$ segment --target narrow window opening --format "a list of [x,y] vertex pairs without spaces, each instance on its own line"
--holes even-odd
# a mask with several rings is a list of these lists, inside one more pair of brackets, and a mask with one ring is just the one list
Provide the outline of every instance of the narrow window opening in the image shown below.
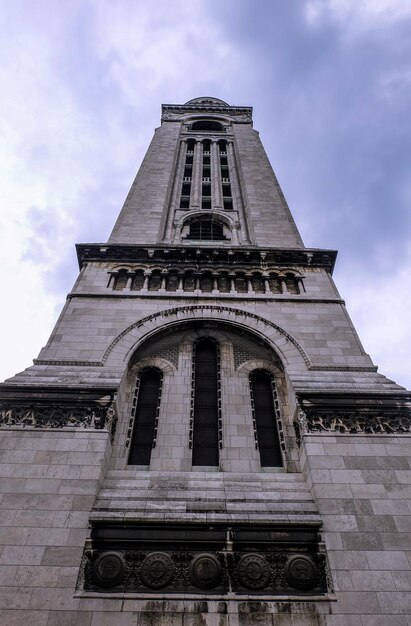
[[176,272],[170,272],[168,276],[167,275],[166,286],[166,290],[169,291],[176,291],[178,288],[178,283],[179,281],[178,276]]
[[244,275],[242,274],[236,274],[235,279],[235,287],[237,292],[242,293],[246,293],[248,289],[247,286],[247,281]]
[[280,281],[279,280],[278,275],[271,273],[269,275],[269,287],[271,292],[274,293],[281,293]]
[[114,290],[123,290],[127,285],[128,275],[126,270],[120,270],[120,271],[116,277],[114,285]]
[[138,291],[142,289],[144,284],[144,275],[143,271],[138,271],[133,278],[131,286],[131,290],[136,290]]
[[219,414],[218,391],[218,348],[215,342],[209,339],[201,339],[193,346],[193,391],[194,395],[193,404],[193,427],[192,444],[193,452],[192,463],[196,466],[218,466],[219,462]]
[[258,274],[254,274],[252,277],[251,281],[252,285],[252,288],[255,293],[264,293],[265,289],[264,288],[264,283],[262,277]]
[[201,283],[201,290],[205,292],[211,292],[213,288],[213,279],[211,274],[207,273],[205,273],[201,278],[200,285]]
[[260,370],[256,370],[250,374],[250,384],[253,414],[260,457],[262,467],[283,467],[282,457],[280,443],[276,421],[276,414],[273,395],[273,379],[270,373]]
[[158,418],[160,403],[162,379],[162,373],[155,368],[148,368],[140,372],[137,382],[133,406],[134,418],[133,429],[128,464],[149,466],[151,458],[151,451],[155,444],[155,436]]
[[160,289],[161,285],[161,276],[159,272],[155,271],[151,275],[149,279],[149,291],[156,291]]
[[291,275],[287,275],[285,281],[287,289],[290,294],[298,294],[300,293],[299,288],[297,281],[294,276],[290,274]]
[[230,291],[230,280],[228,276],[229,275],[223,274],[219,276],[218,281],[218,287],[220,292],[223,293],[229,293]]

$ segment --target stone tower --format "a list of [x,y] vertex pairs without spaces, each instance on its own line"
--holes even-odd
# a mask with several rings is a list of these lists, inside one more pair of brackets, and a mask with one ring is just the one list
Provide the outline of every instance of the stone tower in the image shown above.
[[0,502],[0,624],[45,626],[201,626],[406,625],[411,612],[410,393],[380,374],[364,351],[331,276],[337,252],[305,248],[252,122],[252,108],[232,106],[215,98],[197,98],[182,105],[163,105],[162,119],[107,243],[77,245],[80,273],[53,332],[34,365],[0,386],[2,496]]

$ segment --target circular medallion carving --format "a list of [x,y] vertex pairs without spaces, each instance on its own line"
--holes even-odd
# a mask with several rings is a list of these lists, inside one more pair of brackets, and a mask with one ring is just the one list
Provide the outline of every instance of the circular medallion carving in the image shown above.
[[268,585],[270,578],[270,571],[269,566],[265,558],[257,554],[247,554],[242,557],[237,567],[237,571],[240,582],[244,587],[255,590],[262,589]]
[[318,582],[318,572],[316,566],[309,557],[302,555],[295,555],[288,559],[285,565],[285,573],[288,584],[298,590],[310,590],[317,586]]
[[161,552],[155,552],[148,555],[144,560],[141,566],[140,574],[143,584],[154,589],[158,589],[169,585],[174,575],[175,567],[169,555]]
[[125,564],[122,555],[116,552],[107,552],[100,555],[93,564],[92,577],[95,584],[105,587],[113,587],[120,584],[124,580],[125,574]]
[[199,588],[208,589],[215,587],[219,582],[221,578],[222,570],[221,566],[217,558],[214,555],[207,553],[197,555],[191,562],[189,570],[190,579],[193,585]]

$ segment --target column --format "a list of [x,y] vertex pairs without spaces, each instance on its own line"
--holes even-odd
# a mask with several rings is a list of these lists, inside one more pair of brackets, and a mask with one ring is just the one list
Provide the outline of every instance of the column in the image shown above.
[[148,289],[149,278],[151,274],[151,270],[148,270],[144,272],[144,281],[142,289],[142,291],[147,291]]
[[131,290],[131,286],[132,282],[134,276],[131,274],[129,274],[127,278],[127,282],[126,284],[125,291],[129,291]]
[[264,274],[262,275],[263,279],[264,287],[264,292],[266,293],[270,293],[269,278],[270,277],[266,274]]
[[235,274],[233,273],[231,274],[229,274],[230,284],[230,293],[234,294],[236,293],[235,280]]
[[164,239],[167,241],[172,241],[172,229],[175,212],[179,205],[182,187],[184,170],[185,166],[187,147],[186,140],[182,140],[180,144],[179,154],[175,171],[173,186],[169,208],[167,215],[167,219],[164,231]]
[[281,292],[284,294],[289,294],[288,289],[286,283],[285,277],[281,276],[279,276],[279,280]]
[[223,207],[222,188],[221,173],[218,142],[214,140],[211,144],[210,154],[211,166],[211,182],[212,208],[218,209],[222,209]]
[[237,210],[240,223],[241,242],[249,243],[250,241],[245,217],[244,213],[244,209],[241,192],[237,169],[235,159],[233,141],[227,141],[227,160],[229,172],[231,188],[231,192],[233,200],[233,206],[234,210]]
[[202,175],[202,143],[199,139],[195,144],[194,151],[191,188],[190,207],[194,209],[199,209],[201,204]]

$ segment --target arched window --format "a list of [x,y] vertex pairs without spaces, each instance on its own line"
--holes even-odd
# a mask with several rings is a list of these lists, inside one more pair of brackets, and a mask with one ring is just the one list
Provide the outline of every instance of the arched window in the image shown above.
[[201,219],[190,222],[189,228],[189,232],[186,238],[191,240],[214,241],[219,241],[227,239],[224,234],[222,224],[219,223],[210,219]]
[[191,127],[193,131],[214,131],[221,132],[224,130],[221,123],[213,120],[200,120],[193,123]]
[[276,421],[276,415],[273,394],[273,379],[271,374],[263,370],[255,370],[250,375],[250,385],[254,422],[256,431],[261,463],[261,467],[282,467],[283,465],[279,438]]
[[144,284],[144,273],[142,270],[138,270],[134,276],[132,282],[131,286],[131,290],[140,290],[143,288]]
[[115,279],[114,286],[114,290],[122,290],[126,287],[128,279],[128,274],[127,270],[120,270],[117,275]]
[[196,466],[219,466],[219,433],[218,372],[218,346],[212,339],[201,339],[193,345],[193,394],[192,417],[193,423],[192,446],[193,450],[192,463]]
[[134,419],[132,436],[128,463],[135,465],[150,465],[151,451],[154,445],[160,403],[162,380],[162,372],[156,368],[146,368],[140,372],[137,381],[132,411]]

